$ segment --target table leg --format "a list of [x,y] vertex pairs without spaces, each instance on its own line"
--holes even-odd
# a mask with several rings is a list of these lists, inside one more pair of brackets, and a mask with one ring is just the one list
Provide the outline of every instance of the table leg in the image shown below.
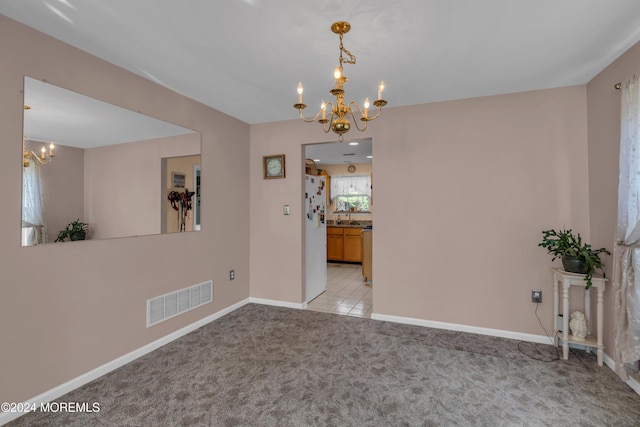
[[[590,289],[585,289],[584,296],[585,312],[585,316],[587,323],[587,335],[591,335],[592,320],[591,311],[591,302]],[[589,354],[593,349],[589,346],[585,346],[585,351]]]
[[563,287],[563,301],[562,299],[563,307],[563,359],[568,360],[569,346],[568,340],[569,338],[569,292],[570,282],[565,280],[564,279],[562,283]]
[[599,366],[603,367],[603,312],[604,290],[604,286],[598,287],[597,298],[597,343],[598,347],[597,352],[597,362]]
[[554,336],[554,344],[557,348],[558,344],[558,326],[557,321],[559,313],[559,303],[558,288],[558,284],[559,280],[557,278],[554,272],[553,283],[553,302],[554,316],[553,320],[554,330],[555,331]]

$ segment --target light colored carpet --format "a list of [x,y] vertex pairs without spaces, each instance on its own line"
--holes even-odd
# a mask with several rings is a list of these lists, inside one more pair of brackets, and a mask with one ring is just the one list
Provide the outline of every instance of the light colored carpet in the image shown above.
[[640,398],[607,367],[599,368],[593,355],[574,351],[568,360],[540,361],[532,359],[524,353],[548,360],[556,358],[556,349],[548,346],[325,313],[249,304],[141,358],[62,397],[59,401],[100,402],[100,413],[31,413],[9,424],[16,426],[420,426],[640,426]]

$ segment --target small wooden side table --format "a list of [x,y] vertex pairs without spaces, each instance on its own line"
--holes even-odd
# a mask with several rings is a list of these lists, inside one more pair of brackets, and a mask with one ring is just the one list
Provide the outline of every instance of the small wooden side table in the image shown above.
[[[562,312],[563,316],[562,335],[563,359],[568,359],[569,349],[569,343],[584,345],[589,352],[591,348],[597,348],[597,362],[599,366],[603,366],[603,332],[604,292],[607,279],[600,277],[593,277],[591,289],[585,289],[586,286],[585,275],[566,272],[558,268],[553,268],[554,317],[555,335],[557,338],[557,320],[559,312],[559,291],[562,290]],[[588,325],[588,335],[584,341],[577,340],[570,334],[569,325],[569,290],[571,286],[580,286],[584,291],[584,303],[585,315]],[[595,336],[591,334],[591,294],[590,290],[594,288],[597,290],[597,324]]]

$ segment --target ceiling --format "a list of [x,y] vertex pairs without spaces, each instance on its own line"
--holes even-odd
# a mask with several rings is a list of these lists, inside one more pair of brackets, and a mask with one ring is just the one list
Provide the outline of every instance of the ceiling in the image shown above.
[[387,108],[465,98],[584,84],[640,39],[640,0],[401,0],[284,0],[277,2],[262,0],[210,1],[140,0],[0,0],[0,13],[250,124],[296,119],[297,82],[304,83],[304,98],[309,116],[316,112],[322,100],[329,101],[334,69],[339,58],[338,36],[329,30],[332,23],[342,19],[351,22],[351,31],[344,36],[344,47],[357,57],[356,65],[345,64],[346,100],[362,103],[366,96],[374,100],[380,80],[384,80]]
[[318,166],[333,164],[364,163],[372,163],[372,142],[369,137],[368,139],[345,139],[343,143],[333,143],[309,144],[305,146],[305,157],[314,160]]

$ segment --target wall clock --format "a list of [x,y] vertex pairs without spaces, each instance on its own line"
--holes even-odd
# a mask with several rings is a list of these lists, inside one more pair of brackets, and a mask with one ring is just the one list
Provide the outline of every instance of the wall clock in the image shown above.
[[273,155],[263,156],[263,161],[264,179],[285,178],[285,157],[284,153],[279,155]]
[[357,170],[356,169],[355,165],[349,165],[348,167],[348,171],[349,173],[353,173]]

